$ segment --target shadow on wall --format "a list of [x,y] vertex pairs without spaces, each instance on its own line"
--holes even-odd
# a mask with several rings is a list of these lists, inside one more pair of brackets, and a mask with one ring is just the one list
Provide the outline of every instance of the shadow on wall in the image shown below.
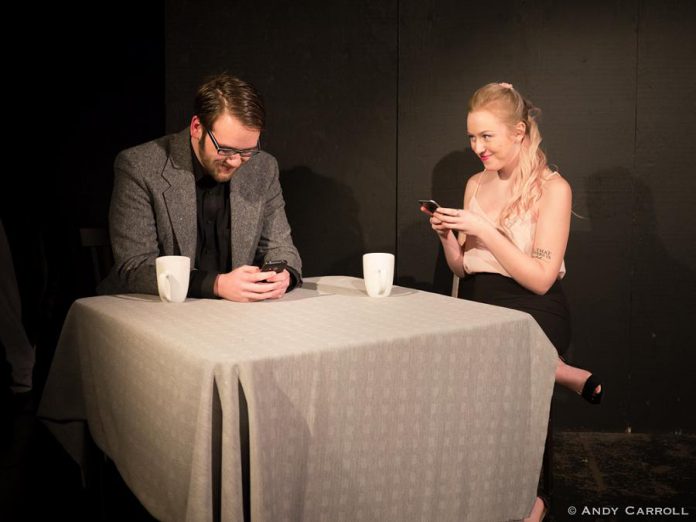
[[[421,219],[409,226],[402,232],[404,240],[408,245],[405,251],[414,252],[416,256],[435,255],[436,259],[431,277],[424,281],[420,281],[415,277],[410,276],[399,278],[397,284],[408,287],[450,295],[452,286],[452,273],[448,266],[442,249],[425,216]],[[462,208],[464,190],[466,183],[470,176],[482,170],[481,162],[470,149],[451,152],[439,160],[433,169],[431,180],[431,198],[438,202],[441,206],[452,208]],[[429,247],[423,247],[434,243],[436,251]],[[423,258],[423,265],[433,264]]]
[[308,277],[323,275],[346,275],[362,277],[362,255],[365,250],[363,233],[358,218],[358,205],[352,190],[346,185],[316,173],[306,166],[299,166],[288,170],[281,171],[280,180],[286,204],[286,211],[292,230],[294,242],[300,253],[303,263],[303,276]]
[[573,318],[573,362],[603,376],[608,391],[606,407],[583,420],[584,411],[573,420],[562,420],[561,424],[581,425],[591,423],[605,429],[695,431],[696,421],[688,408],[696,398],[693,376],[696,340],[692,323],[696,314],[693,297],[696,293],[696,275],[693,270],[671,256],[658,232],[658,220],[650,187],[626,169],[617,168],[595,172],[586,179],[587,223],[581,223],[578,231],[572,231],[567,254],[569,269],[564,285],[567,290]]
[[[468,148],[463,151],[455,151],[448,154],[437,163],[433,171],[432,182],[432,192],[435,198],[440,204],[454,208],[463,208],[464,189],[469,178],[482,170],[481,160]],[[436,292],[450,294],[452,286],[452,273],[447,264],[442,248],[438,248],[438,253],[433,278],[433,286]]]

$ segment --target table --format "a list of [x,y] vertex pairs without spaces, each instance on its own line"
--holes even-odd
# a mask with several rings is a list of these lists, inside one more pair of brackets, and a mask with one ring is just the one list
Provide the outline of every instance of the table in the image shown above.
[[113,461],[126,483],[152,515],[161,520],[244,520],[242,464],[247,426],[251,517],[252,521],[407,521],[411,520],[474,521],[521,519],[531,510],[540,470],[557,358],[556,352],[532,317],[520,312],[396,286],[388,298],[367,298],[362,280],[342,275],[307,279],[304,285],[277,301],[246,304],[194,298],[180,304],[162,303],[156,296],[130,295],[92,297],[76,301],[68,313],[38,413],[71,454],[79,458],[80,448],[70,431],[73,421],[86,420],[93,440]]

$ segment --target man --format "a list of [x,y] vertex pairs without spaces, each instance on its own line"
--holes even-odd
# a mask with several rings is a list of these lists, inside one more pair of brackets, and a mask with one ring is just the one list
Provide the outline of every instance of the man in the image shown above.
[[[195,100],[194,114],[189,127],[183,131],[121,152],[115,160],[115,180],[110,211],[110,232],[115,262],[114,268],[99,288],[100,293],[132,292],[157,294],[155,258],[165,255],[182,255],[191,258],[192,267],[188,297],[218,297],[234,301],[245,302],[279,298],[301,283],[301,259],[292,241],[290,228],[285,213],[276,159],[259,149],[259,137],[264,125],[265,112],[261,97],[251,85],[233,76],[223,74],[210,79],[199,88]],[[258,264],[272,260],[286,260],[288,268],[279,273],[260,271]]]

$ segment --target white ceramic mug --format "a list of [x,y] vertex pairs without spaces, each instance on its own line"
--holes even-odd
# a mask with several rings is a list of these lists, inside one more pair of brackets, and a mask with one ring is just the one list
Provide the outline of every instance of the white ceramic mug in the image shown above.
[[163,302],[175,302],[179,303],[184,301],[188,291],[190,271],[190,258],[183,256],[161,256],[156,259],[156,271],[159,296]]
[[390,295],[393,283],[394,273],[394,255],[389,253],[371,253],[363,255],[363,274],[366,291],[370,297],[385,297]]

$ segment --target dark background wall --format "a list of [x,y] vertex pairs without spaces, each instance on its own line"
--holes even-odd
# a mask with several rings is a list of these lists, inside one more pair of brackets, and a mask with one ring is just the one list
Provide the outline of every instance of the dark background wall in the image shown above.
[[53,315],[56,330],[72,298],[91,291],[87,258],[76,240],[79,226],[105,226],[114,155],[118,150],[187,126],[194,89],[204,76],[226,69],[254,83],[265,96],[269,117],[262,145],[279,159],[288,215],[309,276],[327,274],[361,275],[360,256],[369,250],[396,253],[398,284],[449,294],[451,279],[435,238],[415,201],[430,196],[447,206],[460,206],[465,180],[481,166],[466,145],[466,101],[474,90],[488,81],[510,81],[544,110],[542,129],[547,155],[573,186],[575,211],[566,261],[569,271],[564,283],[573,314],[572,362],[595,371],[604,378],[607,396],[601,408],[591,408],[562,389],[555,394],[556,423],[563,428],[621,431],[694,431],[695,369],[696,222],[691,209],[696,187],[690,163],[696,111],[696,6],[688,0],[668,0],[564,2],[560,0],[477,2],[450,0],[419,2],[415,0],[310,2],[170,1],[151,3],[146,10],[113,12],[107,26],[67,21],[55,29],[51,78],[62,98],[56,121],[67,122],[60,139],[76,148],[53,158],[49,175],[17,177],[23,192],[42,201],[40,214],[3,211],[3,219],[13,220],[21,271],[28,272],[34,258],[21,230],[33,230],[46,254],[49,304],[33,297],[37,292],[22,274],[24,294]]
[[113,176],[113,160],[119,150],[164,134],[164,1],[151,1],[135,8],[124,3],[119,10],[105,11],[101,6],[55,5],[18,5],[11,22],[17,33],[6,45],[8,49],[5,66],[5,103],[8,141],[5,149],[6,167],[0,192],[0,214],[10,242],[22,300],[23,320],[30,338],[36,345],[35,385],[40,392],[49,368],[58,335],[69,306],[78,296],[93,295],[95,286],[89,252],[80,246],[79,228],[84,227],[106,227]]
[[302,2],[280,1],[264,4],[252,1],[187,3],[172,1],[167,4],[166,76],[167,130],[173,132],[189,124],[193,94],[202,77],[225,69],[255,84],[265,97],[268,115],[267,130],[262,137],[263,147],[277,157],[281,168],[281,180],[296,244],[302,255],[305,275],[361,273],[361,255],[367,251],[394,251],[396,247],[397,168],[396,163],[397,113],[397,1],[374,2],[341,0],[332,3],[318,0]]

